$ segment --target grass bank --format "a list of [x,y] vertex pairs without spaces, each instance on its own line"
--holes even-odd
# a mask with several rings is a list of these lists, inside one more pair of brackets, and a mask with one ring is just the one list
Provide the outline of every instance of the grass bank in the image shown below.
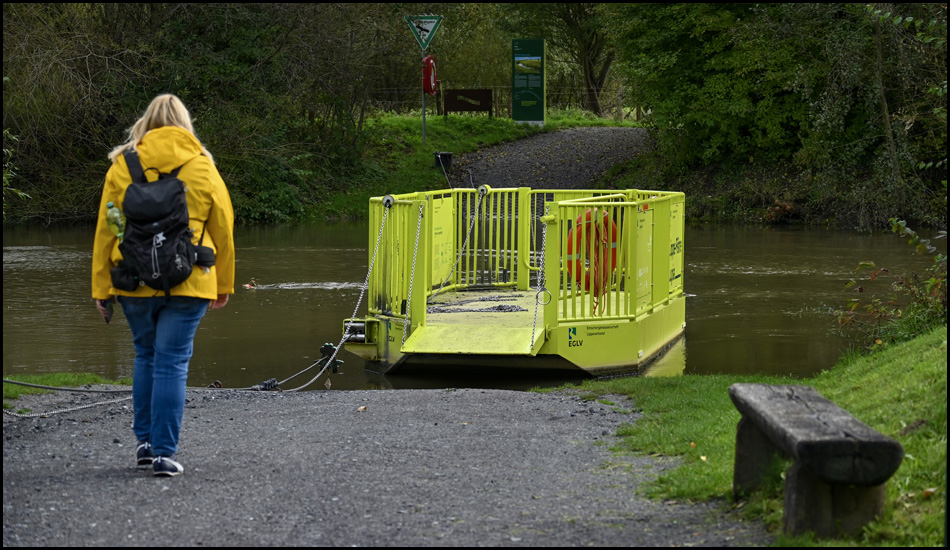
[[425,144],[422,139],[423,127],[421,115],[381,115],[368,120],[365,126],[364,161],[358,169],[347,172],[345,190],[328,196],[311,216],[320,219],[357,219],[365,216],[369,197],[446,188],[448,184],[442,171],[435,168],[435,152],[451,152],[454,157],[477,151],[482,148],[520,139],[540,133],[573,127],[635,125],[631,122],[619,123],[611,119],[598,118],[579,110],[548,112],[547,123],[543,126],[519,124],[508,118],[495,118],[465,115],[427,116],[425,127]]
[[870,355],[845,359],[831,370],[805,380],[760,376],[686,376],[670,378],[629,378],[586,382],[579,387],[593,400],[619,394],[629,396],[644,416],[620,430],[616,451],[678,457],[682,464],[646,487],[647,494],[659,498],[681,500],[726,499],[751,519],[765,521],[771,530],[780,530],[783,506],[781,482],[764,488],[741,502],[732,502],[731,496],[736,423],[741,418],[728,397],[728,386],[737,382],[810,385],[872,427],[902,443],[906,453],[902,465],[888,483],[887,511],[857,538],[815,542],[807,537],[779,538],[779,545],[878,546],[931,546],[944,544],[947,455],[947,330],[945,325],[923,336]]

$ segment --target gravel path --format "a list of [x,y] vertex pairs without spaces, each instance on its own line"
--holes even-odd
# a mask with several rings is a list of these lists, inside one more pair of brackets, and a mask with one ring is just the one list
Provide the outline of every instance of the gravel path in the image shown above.
[[[134,467],[130,401],[37,418],[4,417],[3,474],[3,545],[8,546],[749,546],[770,544],[774,539],[761,525],[739,522],[720,502],[693,504],[655,501],[638,495],[638,486],[676,464],[670,458],[615,456],[608,450],[620,425],[637,419],[636,404],[617,399],[616,407],[587,402],[567,393],[540,394],[502,390],[317,391],[291,394],[190,389],[178,457],[187,470],[178,478],[156,478]],[[646,134],[638,129],[588,128],[543,134],[455,160],[454,178],[471,175],[475,185],[589,188],[612,164],[631,157],[645,146]],[[15,406],[41,412],[116,397],[71,392],[21,398]]]
[[610,167],[634,157],[648,147],[649,140],[646,130],[638,128],[614,127],[591,127],[568,129],[539,134],[454,159],[450,179],[454,186],[466,187],[487,184],[493,187],[528,187],[550,189],[591,189]]
[[[292,394],[189,390],[179,458],[187,470],[178,478],[157,478],[134,468],[129,401],[34,419],[5,419],[3,455],[3,546],[611,546],[743,546],[768,544],[772,539],[760,525],[739,522],[718,503],[691,504],[655,501],[637,496],[637,485],[674,465],[672,461],[646,457],[614,456],[608,448],[620,423],[636,420],[633,404],[618,401],[615,406],[587,402],[565,393],[540,394],[502,390],[315,391]],[[62,406],[49,398],[24,398],[18,406],[45,410]],[[95,394],[59,393],[55,399],[71,404],[105,399]]]

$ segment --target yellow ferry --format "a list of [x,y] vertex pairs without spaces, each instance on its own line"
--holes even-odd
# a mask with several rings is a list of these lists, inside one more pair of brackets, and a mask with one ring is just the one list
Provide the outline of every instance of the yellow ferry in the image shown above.
[[685,330],[684,259],[684,194],[675,192],[645,191],[495,189],[485,186],[474,189],[451,189],[372,198],[370,202],[369,269],[364,286],[368,315],[344,320],[344,348],[366,360],[369,370],[385,373],[413,364],[458,365],[581,370],[594,375],[639,372],[681,336]]

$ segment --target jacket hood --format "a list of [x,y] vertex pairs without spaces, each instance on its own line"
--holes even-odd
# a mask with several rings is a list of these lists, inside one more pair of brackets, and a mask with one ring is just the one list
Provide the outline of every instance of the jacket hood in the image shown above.
[[137,146],[140,160],[144,169],[154,168],[163,173],[168,173],[181,166],[196,157],[201,155],[202,147],[199,141],[193,134],[182,128],[173,126],[164,126],[148,131]]

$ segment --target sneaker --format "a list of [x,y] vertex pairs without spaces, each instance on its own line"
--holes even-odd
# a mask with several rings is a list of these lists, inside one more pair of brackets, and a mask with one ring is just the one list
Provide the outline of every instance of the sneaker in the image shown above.
[[151,446],[149,442],[139,442],[136,448],[136,453],[137,467],[143,469],[151,466],[154,459]]
[[170,457],[160,456],[155,458],[152,464],[154,476],[163,476],[168,477],[180,475],[184,472],[184,467]]

